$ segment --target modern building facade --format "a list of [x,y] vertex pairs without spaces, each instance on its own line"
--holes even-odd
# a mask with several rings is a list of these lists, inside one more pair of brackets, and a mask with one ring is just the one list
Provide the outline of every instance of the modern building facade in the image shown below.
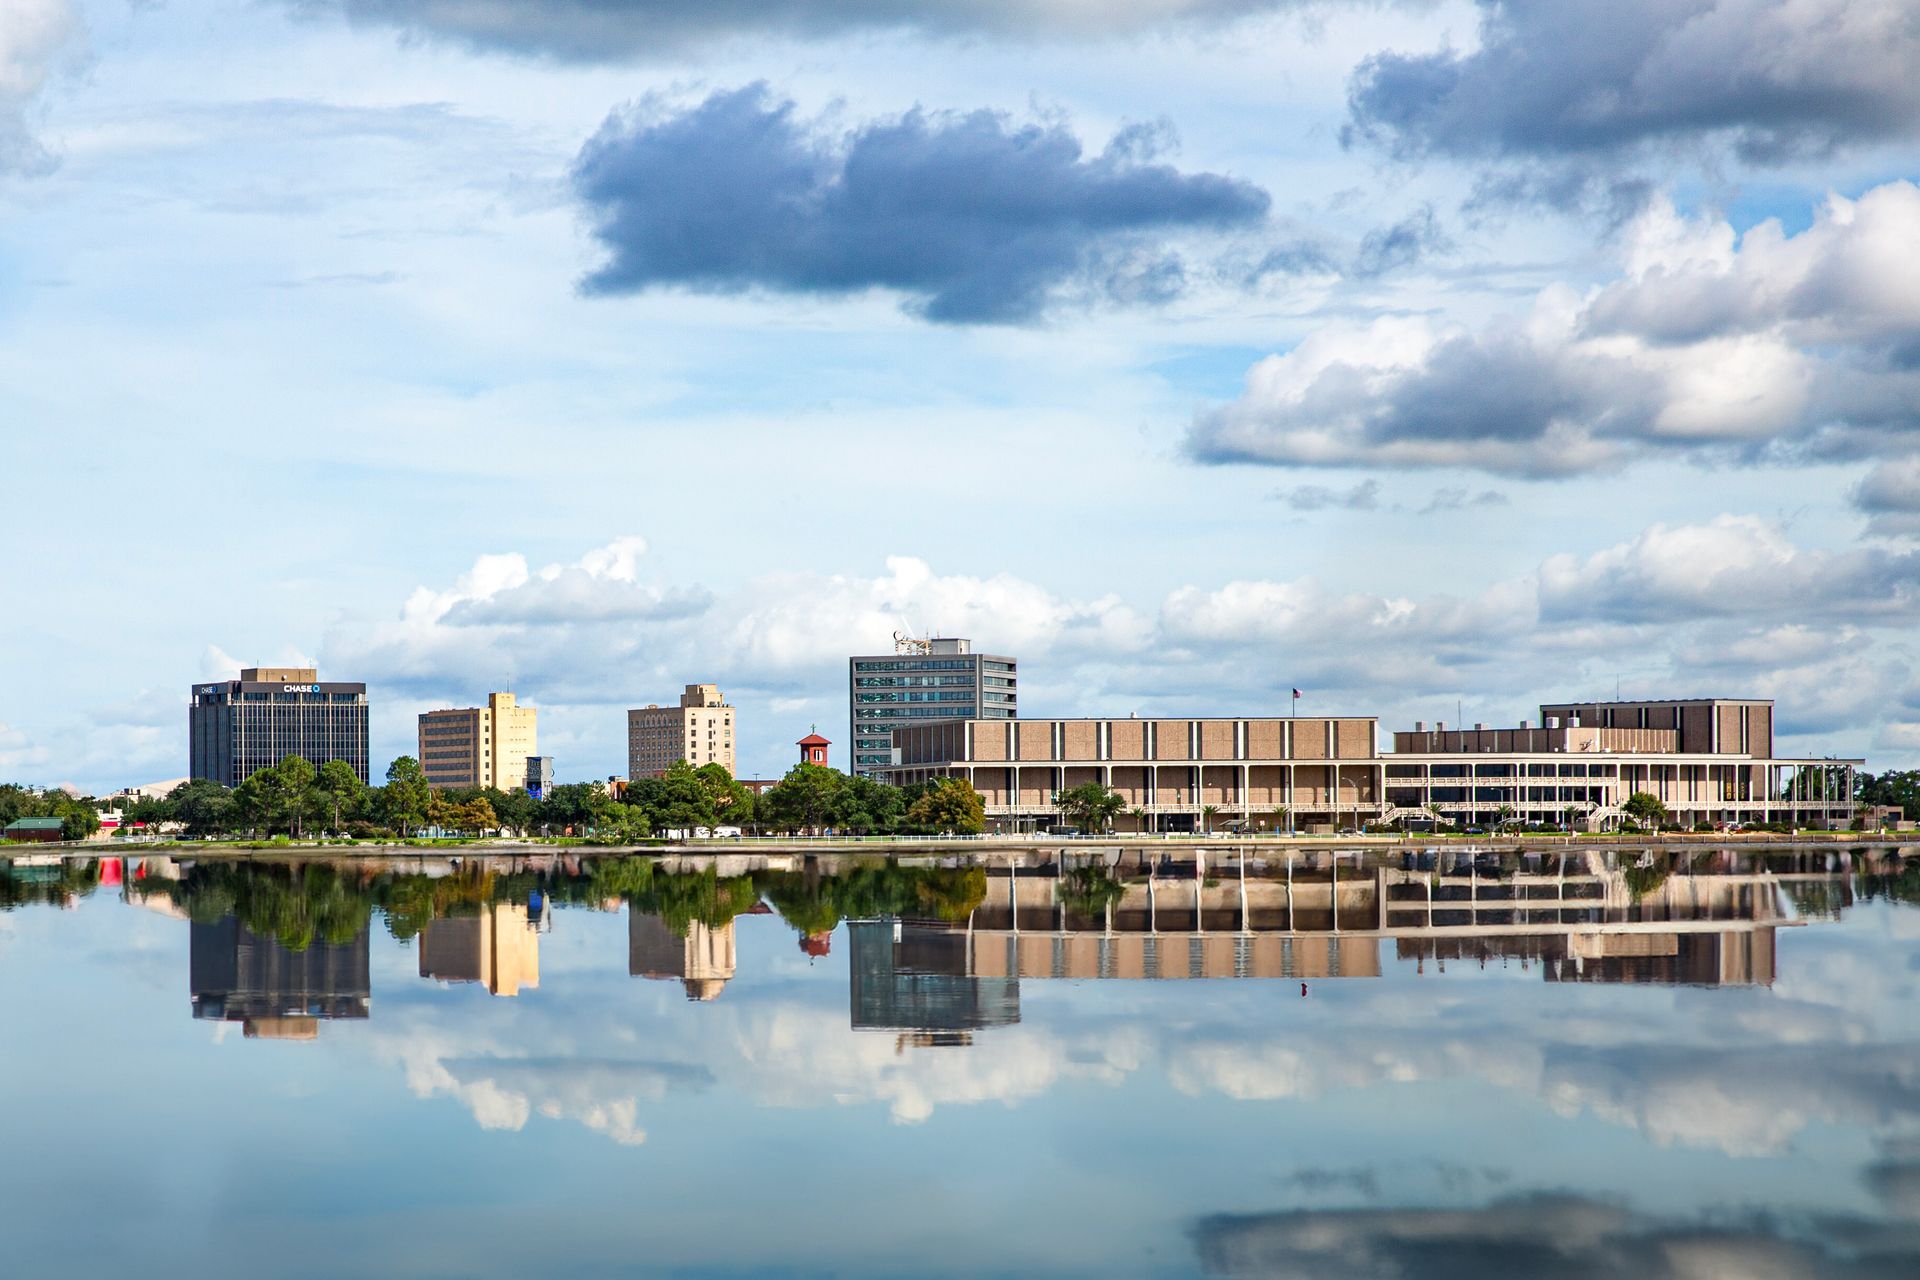
[[483,707],[443,709],[422,713],[418,718],[418,758],[431,787],[518,789],[526,787],[528,758],[537,754],[537,708],[518,704],[512,692],[492,692]]
[[875,778],[894,763],[895,731],[921,725],[950,725],[969,720],[1011,720],[1017,716],[1018,671],[1013,657],[972,652],[971,640],[956,638],[919,639],[896,634],[893,654],[850,657],[849,672],[851,768],[856,773]]
[[876,773],[899,786],[945,777],[964,777],[981,793],[991,825],[999,829],[1044,829],[1062,823],[1059,795],[1088,782],[1098,782],[1120,794],[1126,809],[1115,830],[1193,831],[1211,815],[1221,825],[1238,821],[1263,830],[1320,824],[1356,826],[1377,816],[1381,803],[1376,719],[1370,717],[971,720],[905,727],[894,732],[895,763]]
[[529,756],[525,763],[525,789],[536,799],[546,798],[555,784],[555,759],[551,756]]
[[363,783],[369,781],[368,703],[365,683],[320,682],[314,668],[248,668],[235,680],[193,685],[189,715],[191,777],[234,787],[258,770],[278,763],[287,756],[301,756],[317,766],[338,759],[349,764]]
[[1394,735],[1394,752],[1383,764],[1388,813],[1395,817],[1424,815],[1452,825],[1494,825],[1506,821],[1602,829],[1620,823],[1629,797],[1642,792],[1654,795],[1678,825],[1781,822],[1822,827],[1845,827],[1855,818],[1853,776],[1862,759],[1777,757],[1774,752],[1774,707],[1768,699],[1701,699],[1543,704],[1539,727],[1526,722],[1512,729],[1416,727]]
[[1119,793],[1126,807],[1115,831],[1355,829],[1374,822],[1493,826],[1509,821],[1601,831],[1621,824],[1631,795],[1651,792],[1679,825],[1780,822],[1827,828],[1848,826],[1856,816],[1852,777],[1861,759],[1775,757],[1772,704],[1765,700],[1700,700],[1543,705],[1541,727],[1447,729],[1443,724],[1396,734],[1392,754],[1378,752],[1374,717],[963,721],[901,728],[893,732],[893,763],[874,772],[899,786],[950,776],[967,778],[982,795],[991,827],[1002,830],[1046,829],[1063,824],[1059,795],[1092,780]]
[[683,761],[697,767],[712,763],[722,764],[731,776],[736,770],[734,711],[715,684],[687,684],[677,707],[649,706],[628,711],[629,779],[663,775],[675,761]]

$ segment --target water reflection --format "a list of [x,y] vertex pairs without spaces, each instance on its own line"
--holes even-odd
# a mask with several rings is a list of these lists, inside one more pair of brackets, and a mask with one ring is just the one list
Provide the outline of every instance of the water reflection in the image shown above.
[[[137,1062],[167,1100],[95,1116],[0,1117],[0,1139],[43,1173],[0,1173],[0,1195],[46,1224],[9,1273],[113,1272],[35,1249],[137,1247],[157,1226],[85,1234],[50,1189],[91,1174],[86,1152],[111,1149],[141,1185],[161,1185],[196,1146],[195,1117],[229,1115],[214,1154],[279,1206],[255,1243],[207,1231],[234,1252],[171,1273],[271,1266],[288,1249],[330,1274],[390,1270],[388,1252],[432,1239],[431,1270],[453,1275],[632,1270],[789,1274],[802,1253],[816,1273],[1350,1275],[1913,1274],[1920,1199],[1920,910],[1920,860],[1887,853],[1504,856],[1140,858],[1078,848],[1065,857],[905,864],[858,858],[539,858],[0,864],[0,1014],[32,1052],[0,1050],[0,1078],[23,1096],[85,1084],[89,1064]],[[519,1250],[504,1206],[568,1218],[566,1249],[536,1257]],[[211,1045],[207,1019],[236,1022],[254,1039]],[[225,1183],[206,1194],[208,1224],[236,1197]],[[428,1196],[436,1227],[418,1225],[408,1196]]]
[[368,932],[363,925],[348,941],[311,940],[296,949],[274,936],[258,934],[232,915],[211,923],[191,921],[190,985],[193,1018],[242,1023],[246,1038],[315,1039],[320,1020],[368,1018],[371,989]]
[[[540,986],[540,937],[553,928],[553,906],[627,912],[627,974],[678,982],[694,1002],[716,1000],[738,972],[737,918],[777,912],[809,958],[830,957],[834,931],[847,921],[852,1028],[942,1035],[1019,1022],[1020,980],[1262,979],[1311,981],[1382,977],[1383,950],[1421,976],[1511,963],[1550,982],[1770,987],[1777,979],[1777,930],[1836,919],[1858,900],[1920,898],[1920,860],[1884,853],[1757,855],[1719,850],[1681,856],[1585,853],[1501,857],[1470,851],[1366,857],[1156,856],[1072,853],[938,864],[854,858],[538,858],[369,861],[136,860],[122,884],[119,859],[1,864],[0,906],[70,905],[108,881],[136,905],[193,921],[195,1016],[247,1021],[264,1036],[272,1019],[367,1017],[367,933],[377,914],[390,936],[416,946],[419,978],[511,996]],[[313,1027],[289,1021],[283,1034],[312,1034]]]

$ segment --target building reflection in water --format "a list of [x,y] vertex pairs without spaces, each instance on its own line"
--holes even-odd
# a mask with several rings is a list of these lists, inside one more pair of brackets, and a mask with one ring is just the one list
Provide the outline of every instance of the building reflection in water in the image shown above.
[[516,903],[491,903],[482,907],[477,915],[441,917],[425,923],[418,938],[420,977],[451,983],[480,983],[494,996],[515,996],[523,988],[539,987],[538,920],[529,918],[526,906]]
[[1325,979],[1381,976],[1381,942],[1392,940],[1398,958],[1443,971],[1448,962],[1537,964],[1546,981],[1710,985],[1770,985],[1775,979],[1775,930],[1798,923],[1784,902],[1797,877],[1770,871],[1683,873],[1648,858],[1618,866],[1591,852],[1514,867],[1465,851],[1406,856],[1403,867],[1344,865],[1337,856],[1310,857],[1279,865],[1233,859],[1144,862],[1129,876],[1102,864],[1006,865],[989,877],[986,896],[963,925],[907,926],[886,922],[851,924],[854,1025],[925,1031],[964,1029],[941,999],[963,1008],[969,983],[1031,979]]
[[734,923],[730,920],[718,927],[697,920],[690,922],[684,936],[675,932],[661,917],[629,907],[628,914],[629,938],[628,975],[657,980],[680,979],[690,1001],[710,1001],[718,997],[727,982],[735,976],[737,962]]
[[1015,1024],[1020,1021],[1019,982],[1013,975],[979,972],[966,930],[947,925],[891,920],[848,922],[851,1023],[853,1029],[897,1032],[899,1047],[969,1044],[974,1030]]
[[369,936],[365,926],[349,941],[337,943],[315,940],[300,950],[291,949],[274,938],[256,933],[231,915],[215,923],[193,922],[190,927],[190,985],[194,1018],[242,1023],[247,1038],[315,1039],[320,1020],[368,1018],[370,997]]

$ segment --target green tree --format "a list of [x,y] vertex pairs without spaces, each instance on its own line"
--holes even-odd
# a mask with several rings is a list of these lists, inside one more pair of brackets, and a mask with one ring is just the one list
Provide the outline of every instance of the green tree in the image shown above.
[[1124,809],[1125,801],[1119,794],[1095,779],[1070,789],[1060,795],[1059,806],[1063,815],[1081,830],[1096,834],[1109,830],[1114,819]]
[[660,779],[658,807],[651,810],[655,830],[669,829],[693,834],[698,828],[710,828],[717,823],[713,795],[708,782],[688,761],[675,760]]
[[1215,821],[1219,812],[1218,807],[1213,805],[1203,805],[1200,814],[1205,833],[1211,834],[1213,830]]
[[381,793],[380,804],[382,814],[386,822],[404,835],[408,835],[426,820],[432,795],[427,779],[418,761],[410,756],[401,756],[392,761],[386,773],[386,784]]
[[56,804],[56,815],[62,819],[62,839],[69,841],[84,840],[96,833],[100,828],[99,812],[90,804],[67,797],[62,793]]
[[907,801],[900,789],[863,776],[849,775],[838,785],[829,820],[837,828],[860,834],[891,832],[897,830],[905,816]]
[[807,763],[796,765],[761,798],[760,809],[768,824],[786,830],[816,830],[831,822],[840,789],[846,776],[829,767]]
[[985,817],[983,800],[970,782],[963,778],[944,778],[938,780],[914,801],[907,814],[909,822],[926,829],[941,833],[978,834],[985,830]]
[[173,789],[167,798],[173,810],[173,819],[183,824],[190,834],[204,836],[225,834],[233,830],[235,821],[234,794],[232,790],[210,779],[194,779]]
[[1890,771],[1878,775],[1863,773],[1857,775],[1855,788],[1857,801],[1863,805],[1884,806],[1899,806],[1906,821],[1920,820],[1920,770]]
[[751,792],[734,778],[724,765],[712,762],[698,768],[695,773],[706,796],[708,806],[713,816],[712,825],[742,825],[750,819],[753,799]]
[[1668,820],[1668,812],[1662,801],[1653,793],[1638,791],[1630,795],[1621,807],[1623,813],[1638,826],[1656,829]]
[[501,826],[523,835],[530,829],[539,803],[524,789],[516,788],[509,791],[490,789],[485,797],[493,808],[499,820]]
[[315,803],[314,784],[318,773],[312,763],[297,755],[288,755],[277,764],[258,771],[248,780],[257,784],[269,832],[276,824],[284,824],[290,836],[302,833],[305,819]]
[[342,760],[332,760],[324,763],[319,769],[316,788],[323,801],[330,809],[332,820],[331,829],[337,832],[342,829],[343,815],[357,810],[363,798],[365,788],[352,766]]

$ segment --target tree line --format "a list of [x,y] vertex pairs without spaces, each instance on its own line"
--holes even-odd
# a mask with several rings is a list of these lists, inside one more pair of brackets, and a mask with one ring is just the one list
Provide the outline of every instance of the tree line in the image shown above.
[[317,767],[300,756],[289,756],[231,788],[203,778],[184,783],[165,796],[135,800],[127,806],[126,819],[153,829],[176,822],[191,836],[406,838],[426,833],[476,836],[498,832],[527,836],[576,836],[612,843],[733,828],[751,831],[872,834],[977,834],[985,829],[984,803],[968,781],[952,778],[900,789],[814,764],[799,764],[764,794],[756,795],[717,763],[698,767],[678,761],[661,776],[633,779],[618,796],[597,781],[558,785],[538,799],[519,789],[431,787],[417,759],[403,755],[389,764],[383,785],[364,785],[346,762],[332,760]]
[[0,828],[23,818],[58,818],[61,822],[62,840],[82,840],[96,833],[101,826],[96,803],[89,799],[75,797],[62,790],[37,791],[15,784],[0,785]]

